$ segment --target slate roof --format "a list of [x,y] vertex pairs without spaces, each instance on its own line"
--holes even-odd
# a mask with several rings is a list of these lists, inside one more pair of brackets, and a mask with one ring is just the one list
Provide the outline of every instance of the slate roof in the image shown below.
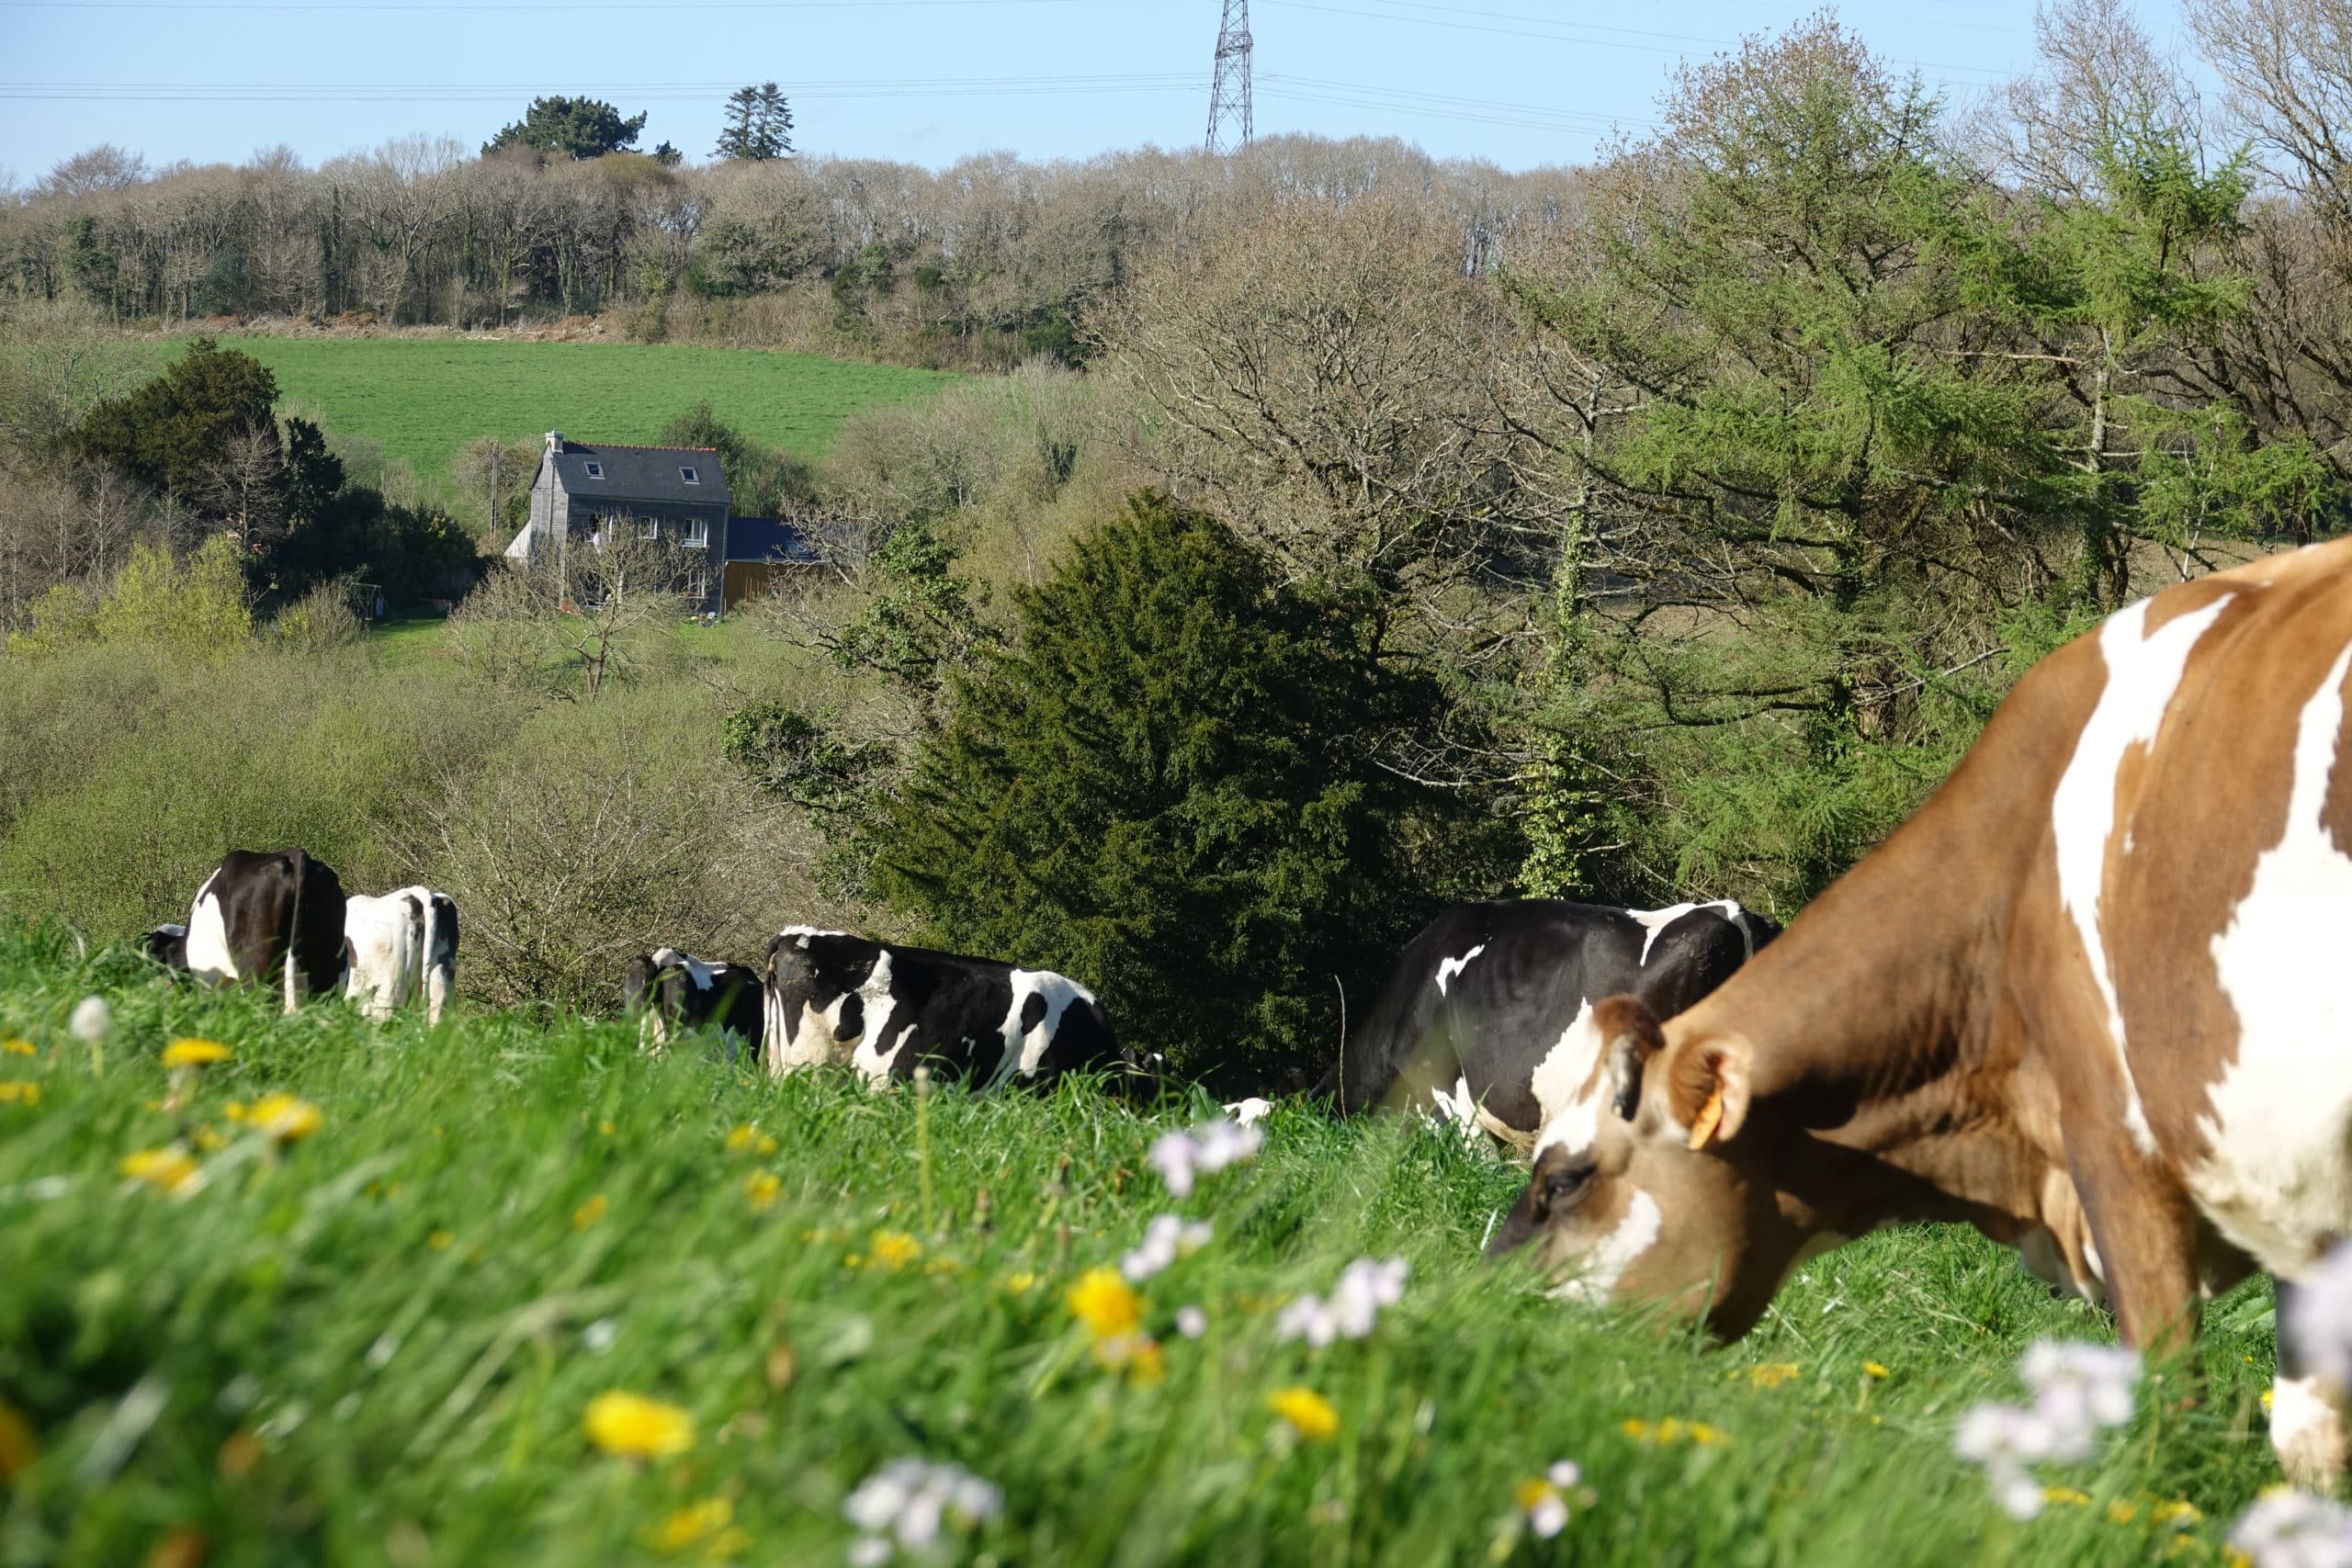
[[778,518],[731,517],[727,533],[726,558],[729,562],[779,562],[792,564],[816,564],[820,558],[795,525]]
[[[594,446],[566,440],[553,457],[559,480],[567,493],[582,502],[641,500],[730,506],[731,497],[716,450],[707,448],[675,448],[611,445]],[[695,468],[700,482],[689,484],[683,479],[681,468]],[[586,469],[591,462],[600,465],[602,478],[590,478]]]

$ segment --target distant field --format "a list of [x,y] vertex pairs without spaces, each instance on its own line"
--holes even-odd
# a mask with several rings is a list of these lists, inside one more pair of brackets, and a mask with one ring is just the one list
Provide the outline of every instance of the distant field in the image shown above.
[[[429,480],[442,475],[456,450],[483,434],[530,440],[553,428],[587,442],[649,443],[671,416],[705,399],[723,419],[752,438],[812,457],[824,452],[844,417],[865,408],[929,397],[952,378],[942,373],[761,351],[662,345],[465,341],[458,339],[301,339],[237,336],[228,342],[271,367],[287,401],[320,412],[331,430],[371,438]],[[180,351],[175,342],[153,345],[159,365]]]

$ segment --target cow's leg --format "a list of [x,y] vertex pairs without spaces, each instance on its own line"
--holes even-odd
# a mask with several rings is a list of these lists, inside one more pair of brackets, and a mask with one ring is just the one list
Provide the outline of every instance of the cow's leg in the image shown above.
[[2295,1485],[2320,1491],[2330,1489],[2343,1475],[2352,1453],[2352,1421],[2348,1421],[2346,1392],[2316,1376],[2286,1330],[2301,1286],[2274,1275],[2272,1280],[2278,1333],[2270,1425],[2272,1443],[2284,1474]]
[[2132,1147],[2119,1128],[2084,1152],[2069,1138],[2069,1164],[2098,1253],[2097,1266],[2115,1310],[2121,1339],[2152,1363],[2169,1359],[2193,1348],[2199,1331],[2200,1300],[2195,1213],[2187,1197],[2151,1159]]

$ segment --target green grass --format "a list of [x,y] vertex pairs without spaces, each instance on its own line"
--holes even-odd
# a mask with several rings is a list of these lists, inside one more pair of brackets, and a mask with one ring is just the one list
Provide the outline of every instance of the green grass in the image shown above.
[[[442,475],[458,449],[481,434],[533,442],[553,428],[584,443],[649,444],[667,420],[702,400],[751,439],[812,457],[823,455],[842,420],[863,408],[927,397],[952,378],[943,373],[787,354],[690,346],[475,341],[464,339],[322,339],[239,335],[225,340],[272,369],[286,404],[317,411],[332,432],[368,437],[429,480]],[[153,345],[157,367],[180,352],[176,342]]]
[[[412,1020],[374,1030],[331,1004],[281,1020],[258,997],[195,992],[113,951],[82,959],[63,934],[0,933],[0,1030],[38,1048],[0,1057],[0,1077],[39,1085],[39,1103],[0,1102],[0,1398],[31,1419],[40,1458],[0,1495],[0,1563],[136,1563],[175,1529],[202,1536],[209,1563],[599,1563],[711,1560],[709,1536],[665,1558],[654,1535],[678,1509],[724,1497],[733,1518],[720,1553],[750,1564],[838,1562],[853,1538],[841,1502],[876,1467],[904,1454],[960,1462],[1004,1489],[1005,1513],[968,1545],[976,1562],[1009,1562],[1888,1564],[2143,1562],[2169,1542],[2105,1516],[2109,1501],[2185,1496],[2206,1513],[2178,1553],[2213,1562],[2226,1521],[2275,1474],[2256,1400],[2272,1352],[2260,1288],[2215,1304],[2199,1401],[2177,1373],[2092,1463],[2047,1474],[2093,1499],[2015,1525],[1949,1449],[1953,1422],[1975,1400],[2016,1397],[2014,1357],[2035,1335],[2105,1335],[2087,1309],[2050,1300],[2004,1252],[1958,1230],[1881,1234],[1808,1267],[1757,1336],[1730,1350],[1544,1299],[1517,1269],[1482,1265],[1476,1245],[1517,1172],[1419,1130],[1278,1111],[1263,1155],[1171,1203],[1143,1157],[1152,1137],[1205,1102],[1136,1116],[1080,1084],[1047,1098],[876,1095],[831,1076],[769,1084],[684,1051],[648,1060],[619,1026],[467,1014],[435,1033]],[[1071,1280],[1134,1246],[1151,1214],[1170,1209],[1214,1222],[1214,1243],[1145,1285],[1166,1381],[1137,1387],[1096,1366],[1062,1302]],[[1316,1352],[1275,1340],[1272,1306],[1363,1254],[1408,1257],[1413,1277],[1372,1338]],[[614,1388],[676,1402],[695,1423],[691,1452],[645,1463],[598,1455],[582,1434],[582,1409]],[[1512,1484],[1563,1456],[1581,1461],[1595,1498],[1552,1544],[1512,1540]],[[282,1089],[320,1106],[322,1127],[282,1154],[226,1118],[226,1102]],[[130,1151],[217,1134],[200,1190],[177,1200],[117,1174]],[[1266,1400],[1288,1383],[1319,1391],[1340,1415],[1330,1442],[1289,1441]],[[182,1032],[233,1045],[175,1105],[158,1049]],[[65,1016],[87,990],[112,997],[117,1028],[100,1055],[67,1036]],[[1623,1425],[1670,1416],[1713,1424],[1728,1442],[1657,1446]],[[913,1236],[921,1255],[898,1270],[870,1265],[877,1229]],[[778,1179],[779,1201],[761,1213],[743,1188],[754,1169]],[[728,1130],[755,1121],[780,1146],[729,1149]],[[1207,1310],[1199,1342],[1168,1329],[1184,1303]]]

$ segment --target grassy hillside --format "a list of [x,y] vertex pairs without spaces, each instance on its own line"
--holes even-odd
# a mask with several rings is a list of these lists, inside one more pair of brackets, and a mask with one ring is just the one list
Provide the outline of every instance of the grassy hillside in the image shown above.
[[[747,437],[813,457],[824,452],[842,419],[862,408],[927,396],[951,378],[943,373],[760,351],[662,345],[469,341],[463,339],[343,339],[237,336],[234,345],[271,367],[288,405],[318,411],[333,431],[371,438],[428,479],[442,473],[459,446],[482,434],[526,441],[554,428],[584,442],[650,443],[669,417],[704,400]],[[179,351],[177,343],[153,345],[158,367]]]
[[[2215,1304],[2201,1402],[2162,1384],[2096,1462],[2047,1475],[2083,1495],[2014,1524],[1949,1448],[1956,1416],[1977,1399],[2015,1397],[2014,1357],[2033,1336],[2102,1333],[2087,1309],[2051,1301],[2006,1254],[1959,1232],[1887,1233],[1811,1265],[1757,1337],[1727,1353],[1545,1298],[1476,1250],[1515,1172],[1422,1131],[1277,1112],[1262,1155],[1171,1201],[1144,1155],[1155,1134],[1209,1108],[1175,1105],[1145,1120],[1076,1085],[1049,1099],[878,1096],[831,1077],[767,1084],[682,1052],[650,1061],[619,1026],[466,1015],[435,1034],[413,1021],[375,1031],[329,1005],[281,1021],[256,998],[186,990],[117,952],[82,958],[64,936],[0,933],[1,1037],[0,1097],[0,1474],[36,1454],[0,1495],[0,1564],[838,1562],[855,1540],[843,1498],[878,1466],[908,1455],[960,1464],[1002,1490],[1003,1508],[962,1551],[991,1562],[1486,1562],[1905,1564],[2216,1562],[2226,1520],[2275,1475],[2256,1397],[2272,1353],[2260,1288]],[[1065,1302],[1074,1280],[1136,1247],[1152,1215],[1172,1211],[1215,1226],[1209,1244],[1141,1286],[1165,1375],[1105,1371]],[[1363,1255],[1409,1258],[1412,1276],[1371,1337],[1315,1351],[1276,1339],[1276,1306]],[[660,1458],[604,1457],[582,1431],[592,1402],[615,1390],[675,1404],[691,1424]],[[1548,1544],[1517,1535],[1514,1486],[1564,1457],[1580,1461],[1591,1497]],[[283,1149],[230,1111],[280,1091],[317,1106],[318,1128]],[[185,1138],[201,1174],[175,1197],[120,1162]],[[1293,1384],[1329,1401],[1337,1430],[1301,1439],[1268,1403]],[[92,989],[113,998],[114,1034],[96,1052],[67,1034],[67,1014]],[[157,1056],[179,1034],[221,1041],[234,1059],[171,1077]],[[2205,1514],[2180,1533],[2150,1523],[2151,1499],[2183,1497]],[[1203,1338],[1172,1328],[1185,1304],[1204,1310]]]

